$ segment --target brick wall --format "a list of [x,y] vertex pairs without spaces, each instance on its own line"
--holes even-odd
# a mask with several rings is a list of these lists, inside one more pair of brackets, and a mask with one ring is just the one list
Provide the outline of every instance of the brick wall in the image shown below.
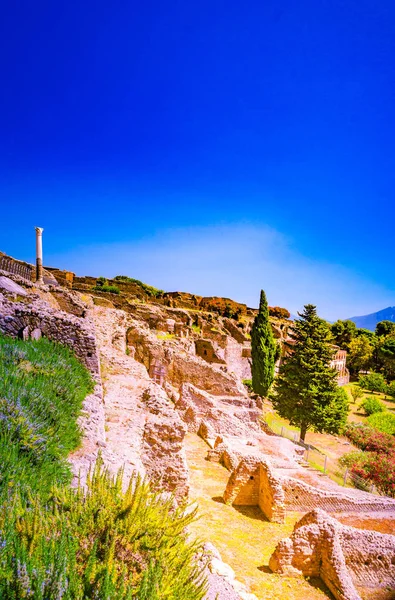
[[234,505],[247,506],[258,506],[260,498],[260,467],[258,466],[253,472],[248,475],[248,479],[241,488],[237,495],[232,504]]
[[359,493],[355,490],[343,490],[339,486],[339,492],[333,492],[325,490],[319,490],[305,483],[295,479],[289,478],[285,478],[281,480],[285,496],[285,502],[287,510],[302,512],[320,508],[328,512],[341,512],[348,511],[357,512],[395,510],[395,501],[388,498],[378,497],[368,494]]

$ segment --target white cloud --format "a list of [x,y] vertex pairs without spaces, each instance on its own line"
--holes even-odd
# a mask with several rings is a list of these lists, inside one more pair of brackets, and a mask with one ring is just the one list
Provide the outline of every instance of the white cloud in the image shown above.
[[366,279],[341,266],[317,261],[300,254],[281,233],[268,228],[246,224],[165,230],[156,236],[130,242],[80,247],[60,255],[52,254],[46,257],[46,262],[82,275],[104,276],[109,277],[119,274],[125,274],[169,291],[186,291],[202,295],[213,295],[229,297],[252,306],[257,306],[260,289],[265,289],[270,304],[284,306],[294,313],[307,303],[317,304],[320,315],[331,320],[372,312],[393,304],[395,294],[376,283]]

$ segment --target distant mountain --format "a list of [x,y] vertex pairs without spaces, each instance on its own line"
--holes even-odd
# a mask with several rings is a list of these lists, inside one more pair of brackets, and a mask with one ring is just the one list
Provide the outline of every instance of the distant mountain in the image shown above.
[[363,328],[368,329],[374,331],[377,323],[384,320],[395,322],[395,306],[386,308],[377,312],[362,316],[351,317],[349,320],[353,321],[357,326],[359,328]]

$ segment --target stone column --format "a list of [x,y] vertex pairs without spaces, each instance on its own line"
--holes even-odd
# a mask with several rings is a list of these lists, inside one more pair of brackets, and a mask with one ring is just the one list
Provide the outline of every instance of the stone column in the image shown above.
[[43,228],[37,227],[35,228],[36,232],[36,282],[41,283],[43,282],[43,264],[42,241],[42,236]]

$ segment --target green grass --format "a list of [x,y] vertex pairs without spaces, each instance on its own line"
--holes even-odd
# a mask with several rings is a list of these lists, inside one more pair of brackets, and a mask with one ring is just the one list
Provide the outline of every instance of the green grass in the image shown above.
[[24,598],[36,600],[201,600],[205,594],[205,582],[194,558],[199,546],[190,539],[186,528],[195,517],[195,511],[185,511],[185,506],[175,507],[173,498],[152,493],[147,484],[137,476],[131,479],[127,490],[123,492],[122,471],[117,476],[109,475],[99,460],[88,478],[86,488],[72,489],[69,485],[71,474],[65,457],[80,444],[81,436],[77,423],[84,397],[94,388],[90,374],[66,348],[46,340],[23,342],[0,337],[0,599],[17,600]]
[[157,334],[157,338],[161,340],[171,340],[176,338],[175,334],[172,334],[164,332],[163,333],[159,333]]
[[93,287],[92,286],[92,291],[97,291],[107,293],[120,294],[120,289],[116,286],[112,285],[108,285],[104,284],[106,285],[97,285]]

